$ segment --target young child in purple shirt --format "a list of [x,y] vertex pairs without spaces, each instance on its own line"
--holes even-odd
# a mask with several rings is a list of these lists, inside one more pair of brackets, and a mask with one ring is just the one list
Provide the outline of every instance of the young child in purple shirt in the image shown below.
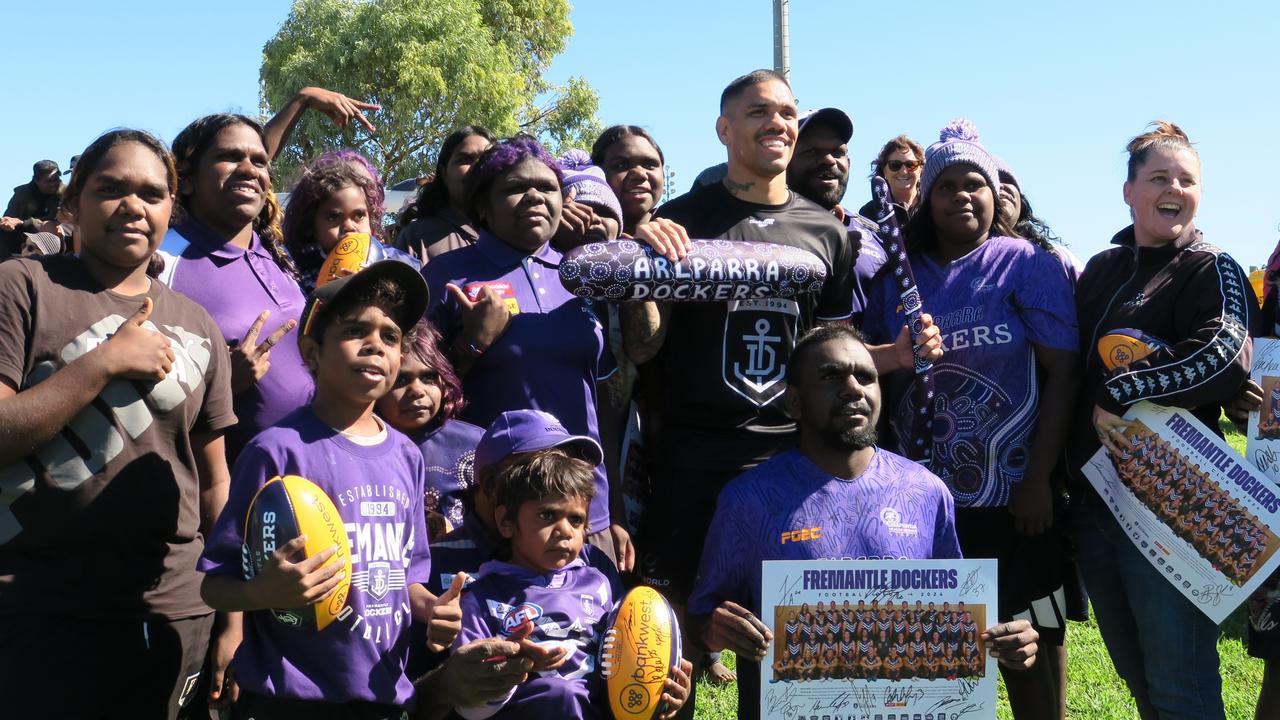
[[391,391],[377,401],[376,412],[393,427],[409,436],[419,447],[427,466],[425,507],[430,541],[434,542],[448,533],[463,526],[467,515],[464,499],[474,482],[476,445],[483,434],[483,429],[456,418],[465,405],[460,381],[440,346],[440,334],[424,319],[417,324],[412,344],[402,357],[400,370]]
[[[413,703],[413,687],[404,671],[411,619],[430,621],[433,599],[421,584],[431,569],[423,510],[424,462],[413,442],[372,414],[375,401],[389,390],[399,369],[404,333],[425,312],[427,290],[419,274],[404,263],[385,261],[325,285],[310,300],[301,320],[301,351],[317,381],[314,401],[252,439],[237,461],[226,506],[212,532],[197,569],[206,573],[201,594],[210,606],[227,611],[245,611],[244,637],[232,665],[242,692],[236,709],[242,716],[263,718],[300,716],[342,703],[370,718],[396,717]],[[320,631],[304,631],[279,623],[268,609],[302,607],[324,600],[344,578],[332,548],[308,559],[301,556],[302,536],[282,546],[259,572],[242,566],[245,517],[256,492],[271,478],[290,474],[305,477],[325,491],[340,513],[350,544],[352,575],[346,606],[334,623]]]
[[[599,444],[587,436],[571,436],[553,416],[543,412],[527,410],[502,413],[486,432],[477,449],[477,462],[483,467],[481,483],[492,492],[494,521],[502,538],[504,559],[485,562],[462,598],[463,623],[454,648],[479,639],[497,637],[516,639],[535,664],[529,680],[515,687],[507,696],[480,707],[458,707],[456,712],[471,720],[490,717],[569,718],[604,717],[603,681],[596,663],[599,646],[621,592],[617,571],[607,563],[595,568],[582,560],[590,502],[595,490],[594,468],[603,456]],[[675,716],[687,691],[688,676],[682,673],[680,682],[668,679],[663,718]]]

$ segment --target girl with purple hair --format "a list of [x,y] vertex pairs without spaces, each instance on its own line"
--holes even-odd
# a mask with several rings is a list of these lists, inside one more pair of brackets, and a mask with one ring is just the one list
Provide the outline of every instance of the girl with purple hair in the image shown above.
[[[519,137],[502,141],[486,151],[468,173],[464,190],[467,208],[482,230],[475,244],[434,258],[423,270],[433,297],[426,316],[444,337],[444,345],[461,377],[468,405],[460,417],[485,428],[503,411],[533,408],[551,413],[571,432],[600,440],[597,385],[616,369],[594,306],[564,289],[558,279],[561,255],[550,243],[561,221],[563,173],[554,159],[533,138]],[[629,537],[622,525],[611,520],[611,510],[621,518],[619,488],[608,476],[615,471],[616,451],[606,443],[605,461],[595,469],[597,492],[591,504],[587,540],[614,557],[622,571],[630,570],[635,558]]]
[[424,320],[417,325],[408,353],[402,355],[400,368],[391,391],[376,403],[375,411],[393,427],[409,436],[419,447],[427,463],[427,496],[424,504],[427,514],[429,539],[433,543],[446,533],[464,525],[467,512],[463,499],[473,484],[475,448],[484,430],[457,418],[465,405],[461,383],[440,347],[441,335]]
[[416,260],[381,243],[382,220],[385,212],[385,195],[378,172],[366,158],[351,149],[324,153],[308,165],[293,188],[284,216],[283,229],[285,244],[298,269],[300,284],[307,295],[314,291],[316,277],[327,256],[343,237],[353,233],[366,233],[377,242],[374,248],[376,258],[389,257],[420,267]]

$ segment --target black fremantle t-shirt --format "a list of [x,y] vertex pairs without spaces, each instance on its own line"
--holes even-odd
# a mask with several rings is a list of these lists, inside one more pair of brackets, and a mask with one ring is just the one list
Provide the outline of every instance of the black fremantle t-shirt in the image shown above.
[[718,239],[773,243],[808,250],[827,265],[827,280],[820,293],[801,295],[793,299],[746,299],[723,302],[676,302],[671,305],[667,334],[657,360],[663,371],[661,398],[662,428],[658,451],[674,467],[728,471],[756,464],[794,443],[795,424],[785,415],[782,402],[787,364],[796,339],[818,322],[844,320],[852,314],[850,280],[856,256],[843,225],[826,210],[795,193],[782,205],[762,205],[736,199],[719,183],[696,189],[662,206],[656,214],[682,224],[692,239]]

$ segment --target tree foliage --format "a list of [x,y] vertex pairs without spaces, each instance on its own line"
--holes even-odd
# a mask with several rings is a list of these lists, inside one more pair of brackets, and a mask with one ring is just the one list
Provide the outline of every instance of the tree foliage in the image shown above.
[[557,152],[568,147],[588,147],[601,128],[595,118],[599,97],[585,80],[576,76],[560,87],[550,84],[543,76],[572,33],[567,0],[294,0],[289,16],[265,47],[260,75],[264,110],[273,114],[303,86],[322,86],[383,107],[368,114],[378,132],[371,133],[354,123],[339,131],[317,113],[305,113],[276,163],[277,175],[291,177],[300,163],[326,150],[352,146],[370,158],[391,181],[431,172],[440,142],[457,127],[477,122],[504,136],[520,130],[532,133]]

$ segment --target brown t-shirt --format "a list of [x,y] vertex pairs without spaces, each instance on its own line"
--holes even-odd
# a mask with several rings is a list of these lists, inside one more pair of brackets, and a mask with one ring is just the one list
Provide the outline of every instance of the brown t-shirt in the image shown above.
[[[204,308],[155,281],[147,292],[154,308],[144,327],[168,336],[175,355],[174,368],[161,383],[114,380],[52,440],[22,461],[0,468],[0,615],[42,612],[127,620],[156,614],[175,619],[209,613],[200,598],[196,562],[201,552],[199,485],[190,435],[222,430],[236,423],[231,404],[229,355],[222,336]],[[98,346],[141,307],[142,296],[126,297],[102,288],[73,256],[50,256],[39,260],[15,259],[0,263],[0,375],[22,392]]]

